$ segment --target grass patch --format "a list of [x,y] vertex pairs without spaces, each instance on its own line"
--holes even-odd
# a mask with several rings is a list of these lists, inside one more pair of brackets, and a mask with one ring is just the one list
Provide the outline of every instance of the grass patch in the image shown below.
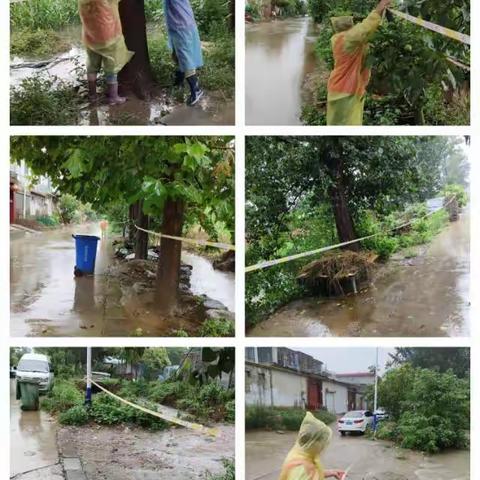
[[202,325],[199,330],[198,334],[202,337],[230,337],[235,336],[235,326],[234,322],[228,319],[215,319],[211,318],[206,320]]
[[11,55],[27,56],[29,58],[43,58],[68,50],[69,45],[62,37],[52,30],[36,30],[22,29],[13,31],[11,37]]
[[[267,407],[259,405],[247,406],[245,416],[246,429],[254,429],[281,430],[298,431],[307,411],[300,408],[289,408]],[[321,410],[312,412],[314,416],[328,425],[337,420],[335,415],[325,410]]]
[[51,413],[62,413],[74,407],[83,405],[84,399],[84,395],[77,387],[74,381],[64,380],[57,380],[49,394],[41,399],[41,407]]
[[72,85],[56,78],[50,79],[45,79],[37,75],[24,79],[17,87],[11,87],[10,94],[10,120],[12,125],[72,125],[77,123],[81,99],[76,90]]
[[235,464],[233,460],[225,458],[221,460],[225,470],[223,474],[219,474],[215,475],[210,473],[211,472],[206,472],[205,476],[206,480],[235,480]]

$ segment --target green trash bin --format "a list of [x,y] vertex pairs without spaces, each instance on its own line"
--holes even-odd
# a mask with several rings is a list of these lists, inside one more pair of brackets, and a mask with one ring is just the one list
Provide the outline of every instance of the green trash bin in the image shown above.
[[18,388],[20,392],[21,408],[23,410],[35,410],[35,411],[39,409],[39,385],[37,381],[32,381],[24,380],[18,383]]

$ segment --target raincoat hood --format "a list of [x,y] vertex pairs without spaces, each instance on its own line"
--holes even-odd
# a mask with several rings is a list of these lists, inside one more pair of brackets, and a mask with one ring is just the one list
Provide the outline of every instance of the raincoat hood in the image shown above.
[[285,460],[279,480],[298,480],[307,478],[310,480],[324,480],[324,471],[320,459],[320,455],[328,445],[332,436],[332,430],[324,423],[316,418],[309,412],[305,416],[300,427],[295,445],[290,451]]
[[167,27],[171,30],[175,30],[187,28],[196,25],[193,11],[189,0],[164,0],[164,8]]
[[295,446],[313,459],[325,450],[331,439],[332,435],[332,431],[325,423],[314,417],[312,413],[307,412],[300,428]]
[[339,33],[348,30],[354,26],[354,20],[353,16],[342,16],[338,17],[332,17],[331,20],[332,25],[335,33]]

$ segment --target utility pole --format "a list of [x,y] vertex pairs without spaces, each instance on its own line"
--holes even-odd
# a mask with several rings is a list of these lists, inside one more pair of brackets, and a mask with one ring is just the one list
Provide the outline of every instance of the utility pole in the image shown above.
[[87,383],[86,392],[85,403],[88,407],[91,403],[92,387],[91,381],[92,369],[92,352],[91,347],[87,347],[87,376],[86,385]]
[[376,412],[378,408],[378,356],[379,350],[377,346],[376,350],[375,369],[375,374],[374,395],[374,435],[376,435],[377,425],[377,417]]

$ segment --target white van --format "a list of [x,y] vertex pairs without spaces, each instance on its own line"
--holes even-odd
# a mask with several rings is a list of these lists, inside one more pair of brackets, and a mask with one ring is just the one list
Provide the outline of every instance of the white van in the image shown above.
[[48,356],[41,354],[37,354],[29,353],[22,356],[18,364],[16,371],[16,376],[17,382],[24,380],[36,380],[39,384],[39,391],[44,392],[48,391],[53,387],[54,374]]

